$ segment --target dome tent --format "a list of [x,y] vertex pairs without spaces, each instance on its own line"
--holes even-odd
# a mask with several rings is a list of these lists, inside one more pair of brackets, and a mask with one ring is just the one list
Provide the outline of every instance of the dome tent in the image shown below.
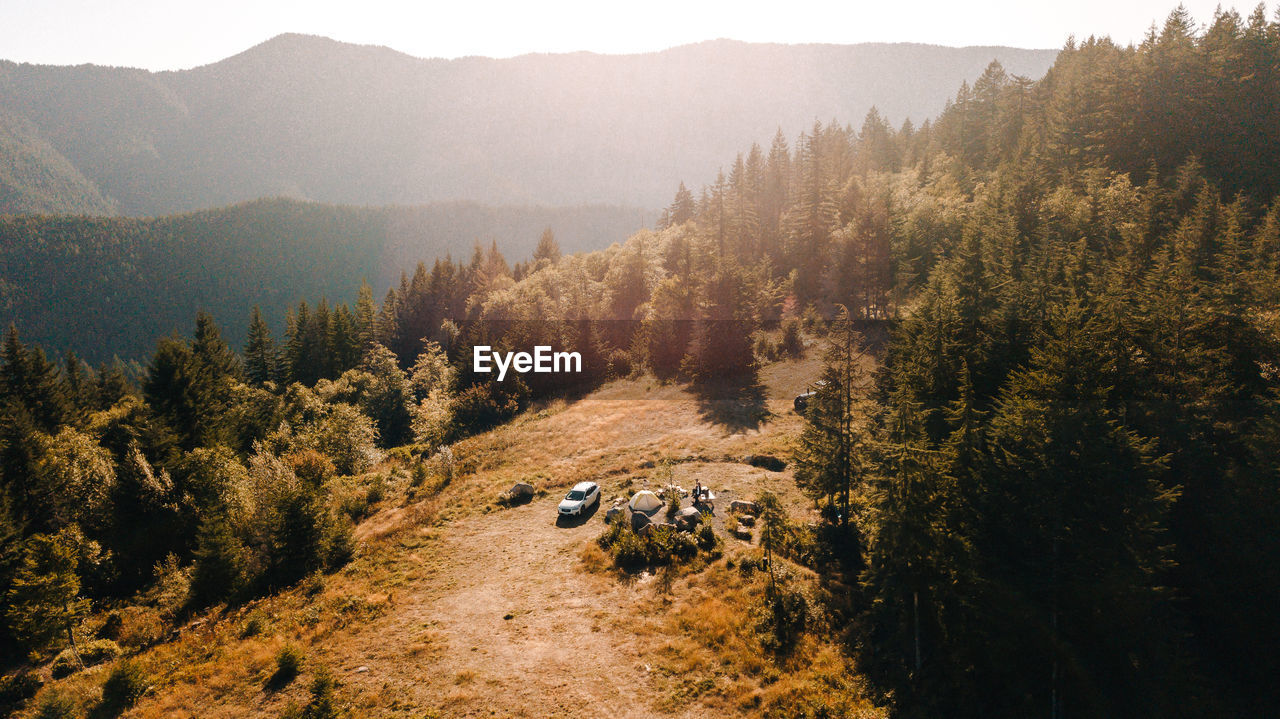
[[638,511],[647,513],[655,511],[665,506],[663,501],[655,494],[651,491],[647,490],[643,490],[636,493],[627,504],[632,511]]

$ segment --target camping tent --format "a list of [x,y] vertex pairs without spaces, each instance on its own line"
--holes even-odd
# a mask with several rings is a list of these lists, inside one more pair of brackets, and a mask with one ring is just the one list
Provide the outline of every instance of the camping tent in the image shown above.
[[653,512],[663,507],[664,503],[657,495],[647,490],[643,490],[638,492],[633,496],[628,504],[629,508],[633,511],[647,512]]

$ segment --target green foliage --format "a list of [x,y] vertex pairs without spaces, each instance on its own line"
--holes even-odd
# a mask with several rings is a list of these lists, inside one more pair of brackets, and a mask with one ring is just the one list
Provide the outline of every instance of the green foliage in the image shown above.
[[247,588],[250,580],[251,554],[228,520],[218,515],[205,520],[197,535],[193,569],[190,587],[191,597],[196,604],[206,604],[224,599],[235,598]]
[[102,685],[102,697],[98,708],[109,716],[116,716],[131,707],[151,689],[151,679],[138,661],[124,660],[119,662],[113,667]]
[[[20,671],[0,677],[0,708],[16,707],[37,694],[45,682],[37,671]],[[51,691],[50,695],[57,695]]]
[[87,602],[80,598],[80,583],[78,573],[79,553],[71,534],[64,532],[57,535],[35,534],[24,542],[22,561],[5,596],[5,621],[15,639],[31,651],[43,649],[56,639],[64,636],[69,637],[77,620],[87,610]]
[[77,716],[77,706],[74,700],[68,694],[58,691],[50,691],[44,696],[36,707],[35,719],[72,719]]
[[[688,533],[680,532],[669,526],[656,526],[642,533],[633,532],[626,521],[615,521],[597,539],[597,543],[612,556],[615,566],[625,571],[633,571],[649,567],[660,567],[688,561],[696,557],[699,551],[699,543]],[[714,552],[718,545],[712,544],[708,551]]]
[[810,612],[808,600],[803,593],[793,586],[794,582],[783,575],[778,582],[771,584],[760,603],[752,612],[755,617],[756,630],[765,649],[776,654],[787,654],[793,649],[805,631]]
[[708,552],[714,552],[721,544],[721,540],[716,534],[710,522],[705,520],[699,527],[696,533],[696,541],[699,549]]
[[868,442],[875,406],[870,397],[872,382],[861,335],[854,329],[849,310],[841,308],[829,334],[830,344],[824,356],[824,368],[804,414],[805,424],[795,451],[796,481],[813,499],[837,508],[839,525],[846,528],[854,510],[852,505],[868,469]]
[[327,668],[321,668],[317,673],[310,687],[311,698],[307,705],[300,709],[292,704],[282,715],[282,719],[336,719],[346,714],[340,709],[335,694],[338,683]]
[[777,345],[777,351],[781,356],[789,358],[801,358],[804,354],[804,344],[799,320],[793,317],[786,320],[782,326],[782,333]]
[[268,685],[276,689],[282,688],[292,682],[301,671],[305,660],[305,656],[300,648],[292,644],[286,644],[279,649],[275,656],[276,669],[268,681]]

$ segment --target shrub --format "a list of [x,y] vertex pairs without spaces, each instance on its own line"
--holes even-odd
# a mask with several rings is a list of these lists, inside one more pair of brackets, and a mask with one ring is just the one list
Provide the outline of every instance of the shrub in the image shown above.
[[41,700],[37,707],[34,719],[71,719],[76,716],[76,705],[73,699],[65,693],[58,691],[51,691]]
[[61,679],[71,675],[80,669],[80,665],[71,649],[68,648],[61,651],[55,658],[50,667],[50,673],[53,679]]
[[191,573],[189,569],[182,567],[177,555],[170,552],[163,561],[157,563],[153,569],[154,580],[152,589],[148,593],[148,597],[160,615],[171,618],[191,600]]
[[310,688],[311,700],[304,708],[300,709],[293,704],[282,714],[282,719],[335,719],[340,716],[335,697],[336,681],[327,669],[321,668],[317,673]]
[[649,555],[645,539],[633,532],[621,522],[617,522],[614,526],[624,528],[610,548],[616,566],[625,570],[631,570],[641,568],[647,564]]
[[34,696],[44,684],[44,680],[35,672],[23,672],[0,678],[0,709],[13,705],[19,704]]
[[622,350],[614,350],[608,354],[608,375],[617,378],[625,378],[631,375],[634,370],[632,356],[629,352]]
[[425,482],[429,475],[425,462],[419,461],[414,464],[411,473],[410,487],[421,487]]
[[674,490],[669,493],[668,505],[666,512],[669,517],[674,515],[681,510],[681,499],[678,493]]
[[166,630],[164,621],[159,611],[145,607],[135,607],[127,613],[117,641],[122,646],[138,649],[152,645],[162,638]]
[[379,434],[374,421],[350,404],[339,403],[331,406],[326,415],[313,426],[301,432],[305,443],[313,445],[331,460],[337,472],[344,475],[355,475],[367,470],[381,458],[377,446]]
[[766,334],[760,333],[757,338],[755,345],[754,352],[757,359],[763,362],[770,362],[776,360],[779,354],[779,348],[769,338]]
[[804,310],[801,319],[802,328],[809,333],[817,335],[825,335],[827,329],[827,325],[826,321],[818,310],[815,305],[809,303]]
[[699,549],[710,552],[716,549],[719,544],[719,540],[713,528],[709,522],[703,522],[697,531],[697,544]]
[[121,649],[115,641],[103,639],[89,641],[83,645],[80,652],[82,659],[86,665],[94,665],[113,660],[119,657],[121,653]]
[[337,471],[334,462],[324,455],[313,449],[303,449],[289,454],[283,458],[299,479],[314,487],[320,487],[327,480],[335,475]]
[[118,640],[122,631],[124,622],[122,615],[119,611],[112,611],[105,617],[103,625],[99,628],[95,634],[96,638],[105,639]]
[[88,642],[80,646],[79,661],[73,650],[68,647],[58,654],[51,666],[51,674],[56,680],[77,672],[81,667],[80,662],[86,667],[95,665],[116,659],[122,652],[116,641],[99,639]]
[[276,550],[271,557],[271,580],[278,585],[290,585],[313,571],[334,568],[346,563],[354,555],[355,543],[350,522],[333,516],[315,491],[303,488],[282,497],[272,534]]
[[100,707],[109,714],[119,714],[136,703],[150,687],[149,677],[138,662],[126,660],[116,664],[102,685],[102,698]]
[[261,635],[266,631],[268,625],[268,621],[264,613],[260,611],[253,611],[248,616],[241,629],[240,638],[248,638]]
[[696,556],[698,552],[698,547],[694,539],[689,533],[674,531],[668,529],[665,533],[669,535],[663,547],[665,556],[653,556],[654,564],[670,563],[674,558],[686,561]]
[[463,391],[454,401],[455,432],[460,436],[467,436],[501,424],[514,417],[529,397],[529,388],[518,376],[514,381],[509,378],[500,384],[495,381],[474,385]]
[[292,682],[299,674],[305,661],[305,657],[301,649],[292,644],[286,644],[278,650],[275,657],[276,669],[267,682],[269,688],[281,688]]
[[782,334],[777,347],[778,354],[786,357],[797,358],[804,356],[804,349],[800,321],[794,317],[785,321],[782,328]]
[[760,635],[762,646],[772,652],[782,654],[790,652],[795,646],[806,626],[809,615],[808,602],[803,594],[789,585],[789,583],[780,576],[772,590],[767,591],[762,603],[756,610],[756,631]]
[[366,504],[371,507],[382,501],[386,495],[386,479],[384,475],[378,474],[370,483],[366,490]]
[[668,526],[653,527],[644,537],[632,530],[626,521],[618,521],[609,525],[597,540],[598,544],[611,555],[615,566],[626,571],[630,571],[651,566],[655,567],[668,565],[678,561],[686,561],[695,557],[699,550],[699,545],[690,534],[676,531]]

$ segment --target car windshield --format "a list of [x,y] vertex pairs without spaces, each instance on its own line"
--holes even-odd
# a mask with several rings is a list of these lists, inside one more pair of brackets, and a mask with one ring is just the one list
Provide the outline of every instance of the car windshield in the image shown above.
[[566,499],[575,501],[585,499],[585,493],[577,490],[573,490],[568,493]]

